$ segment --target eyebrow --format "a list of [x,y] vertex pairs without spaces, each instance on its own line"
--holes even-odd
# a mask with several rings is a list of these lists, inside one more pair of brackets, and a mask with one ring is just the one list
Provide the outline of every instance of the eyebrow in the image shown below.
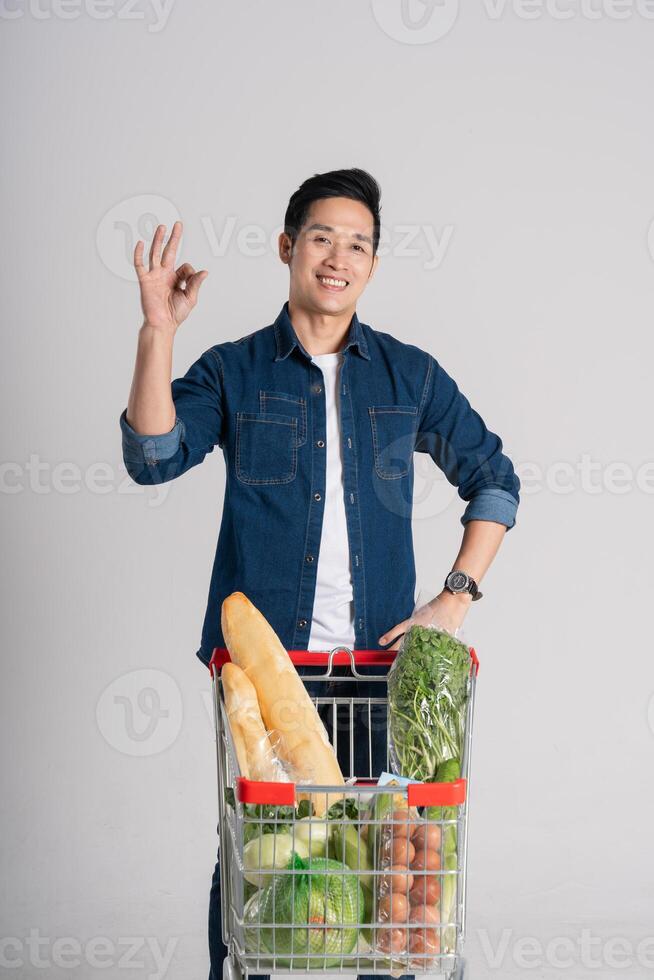
[[[319,223],[314,223],[307,229],[307,233],[313,230],[320,230],[332,233],[336,230],[332,227]],[[352,237],[372,245],[372,241],[369,236],[359,233],[353,233]]]

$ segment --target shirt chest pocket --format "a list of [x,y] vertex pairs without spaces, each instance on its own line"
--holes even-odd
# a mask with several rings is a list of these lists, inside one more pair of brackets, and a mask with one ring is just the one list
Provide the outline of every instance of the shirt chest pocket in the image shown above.
[[418,408],[413,406],[386,405],[388,406],[372,406],[368,409],[370,418],[376,474],[382,479],[390,480],[402,478],[409,473],[415,445]]
[[287,484],[296,478],[298,449],[306,442],[306,401],[297,396],[284,393],[262,390],[259,394],[260,411],[256,413],[238,412],[236,416],[236,475],[241,482],[252,485]]

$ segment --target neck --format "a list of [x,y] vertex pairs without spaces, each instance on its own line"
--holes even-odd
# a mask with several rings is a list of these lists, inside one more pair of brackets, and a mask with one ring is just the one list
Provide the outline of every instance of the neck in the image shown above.
[[293,301],[289,299],[288,310],[293,327],[301,343],[309,354],[314,355],[340,352],[347,339],[354,309],[343,313],[338,313],[333,315],[298,307]]

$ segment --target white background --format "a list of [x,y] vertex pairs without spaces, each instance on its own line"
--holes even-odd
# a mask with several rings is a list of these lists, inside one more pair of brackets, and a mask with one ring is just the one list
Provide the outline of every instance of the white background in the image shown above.
[[[152,490],[130,486],[122,467],[118,419],[127,399],[141,309],[128,262],[136,236],[150,238],[153,220],[185,222],[182,258],[210,271],[197,309],[180,331],[174,356],[177,376],[210,344],[236,338],[272,322],[287,297],[287,272],[273,248],[290,194],[310,174],[353,165],[368,169],[382,184],[382,221],[388,237],[376,278],[357,307],[361,320],[434,353],[503,442],[523,480],[522,505],[465,628],[481,659],[472,784],[468,948],[471,977],[645,977],[654,967],[654,942],[637,956],[636,944],[652,935],[653,677],[649,615],[654,477],[650,393],[654,264],[648,241],[654,210],[652,111],[654,4],[571,0],[549,3],[409,4],[414,26],[402,22],[400,2],[175,3],[165,11],[123,3],[53,5],[3,4],[1,52],[5,149],[2,252],[4,343],[2,398],[3,438],[3,926],[7,957],[24,961],[8,977],[157,977],[146,942],[174,946],[169,979],[207,980],[206,915],[215,848],[216,792],[206,672],[196,657],[224,490],[224,465],[218,452],[178,482]],[[437,592],[459,545],[464,505],[425,457],[417,457],[415,540],[420,585]],[[543,945],[565,935],[577,945],[567,968],[545,953],[519,960],[527,936]],[[86,944],[96,936],[116,944],[100,968]],[[64,964],[57,938],[80,943],[79,967]],[[237,236],[247,225],[262,229],[260,255]],[[124,937],[141,937],[132,966],[120,965]],[[27,945],[31,929],[44,938],[37,967]],[[581,948],[586,929],[594,939],[591,964]],[[423,228],[442,248],[434,256]]]

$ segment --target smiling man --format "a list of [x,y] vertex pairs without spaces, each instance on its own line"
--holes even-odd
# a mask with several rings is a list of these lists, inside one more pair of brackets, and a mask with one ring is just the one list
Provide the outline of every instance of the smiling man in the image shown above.
[[[356,303],[377,270],[380,221],[380,191],[375,179],[359,168],[315,175],[304,182],[290,199],[279,239],[279,258],[289,269],[289,297],[272,323],[239,339],[216,344],[203,353],[182,378],[170,382],[174,333],[196,304],[205,272],[174,264],[183,226],[177,221],[164,247],[165,227],[157,227],[146,268],[140,241],[134,255],[144,317],[128,406],[120,418],[125,466],[137,484],[154,484],[172,480],[199,463],[218,445],[225,459],[227,479],[222,518],[198,657],[208,665],[214,647],[224,646],[220,623],[221,602],[233,591],[243,591],[270,622],[287,649],[326,650],[342,644],[356,649],[397,648],[415,607],[415,569],[412,532],[413,453],[427,453],[466,503],[461,546],[451,565],[442,564],[443,589],[417,618],[433,617],[453,632],[460,626],[507,531],[515,522],[520,483],[497,435],[490,431],[434,355],[359,321]],[[220,938],[219,881],[214,873],[210,914],[210,949],[213,980],[220,977],[225,950]],[[385,758],[385,741],[380,740],[377,759]]]

